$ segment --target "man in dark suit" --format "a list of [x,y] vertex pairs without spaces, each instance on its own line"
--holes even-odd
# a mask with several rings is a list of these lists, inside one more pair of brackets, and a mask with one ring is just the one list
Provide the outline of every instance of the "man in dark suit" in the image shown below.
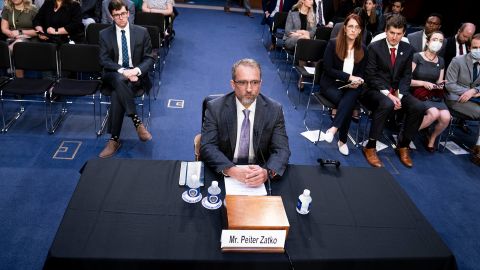
[[[290,11],[294,3],[295,3],[294,0],[262,0],[262,7],[264,14],[264,16],[261,23],[262,25],[266,24],[272,28],[272,25],[276,14],[280,12],[286,12]],[[268,50],[273,50],[275,47],[275,38],[272,34],[271,39],[271,44]]]
[[[442,16],[437,13],[433,13],[428,16],[424,26],[424,30],[419,31],[411,33],[407,36],[410,44],[413,48],[415,52],[421,52],[425,51],[426,47],[427,37],[429,34],[440,30],[442,22]],[[445,52],[446,40],[443,40],[442,46],[440,50],[437,54],[443,57]]]
[[462,24],[458,30],[456,35],[446,39],[447,44],[446,45],[444,58],[445,62],[445,68],[447,69],[450,63],[454,57],[467,54],[469,51],[469,42],[476,30],[475,24],[467,22]]
[[327,27],[331,28],[333,27],[335,22],[333,21],[335,13],[333,2],[332,0],[314,0],[314,11],[318,27]]
[[151,42],[149,34],[145,28],[128,23],[129,12],[125,3],[121,0],[112,0],[109,5],[109,11],[113,18],[115,24],[101,31],[99,39],[100,49],[100,62],[104,69],[103,80],[104,84],[112,90],[111,95],[111,100],[109,124],[109,133],[111,133],[111,138],[106,145],[98,157],[104,158],[109,157],[115,154],[121,145],[119,138],[122,126],[123,120],[125,114],[131,118],[135,127],[140,140],[145,141],[151,140],[152,136],[145,127],[137,115],[135,101],[135,92],[141,89],[146,90],[151,88],[151,83],[148,77],[148,72],[153,67],[154,61]]
[[[216,172],[232,177],[251,186],[257,186],[263,184],[268,178],[268,174],[272,177],[283,174],[286,168],[290,154],[282,107],[279,103],[265,96],[260,94],[261,80],[261,72],[260,65],[253,59],[242,59],[234,64],[232,68],[232,78],[230,85],[234,91],[224,96],[208,102],[201,134],[201,146],[200,151],[202,160]],[[260,165],[236,166],[244,164],[258,164]]]
[[417,99],[409,94],[412,72],[412,68],[413,48],[408,44],[401,41],[406,29],[406,23],[405,19],[402,15],[396,14],[391,16],[387,22],[386,29],[386,39],[379,40],[370,44],[365,72],[366,91],[362,95],[360,100],[367,108],[373,112],[372,121],[368,142],[363,151],[366,158],[369,164],[375,167],[381,167],[382,164],[376,153],[376,141],[380,138],[386,121],[390,113],[395,110],[402,110],[404,114],[403,121],[403,126],[398,137],[396,151],[399,156],[401,162],[408,167],[412,167],[413,163],[410,157],[408,145],[418,130],[422,121],[425,110],[424,105]]

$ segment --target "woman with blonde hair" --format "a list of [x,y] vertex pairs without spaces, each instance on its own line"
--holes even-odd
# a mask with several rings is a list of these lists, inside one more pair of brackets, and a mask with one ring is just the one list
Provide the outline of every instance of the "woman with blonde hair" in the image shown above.
[[313,0],[299,0],[292,8],[287,17],[285,29],[285,33],[283,38],[285,42],[285,47],[289,49],[294,49],[296,44],[299,39],[310,39],[314,36],[316,28],[316,22],[314,13],[313,8]]
[[33,28],[33,19],[37,13],[37,9],[33,4],[32,6],[31,0],[5,0],[5,6],[2,12],[2,16],[1,27],[2,33],[6,35],[8,39],[15,41],[20,40],[24,40],[36,36],[36,32]]
[[[37,13],[37,9],[33,4],[32,6],[31,0],[5,0],[5,5],[1,15],[2,15],[1,24],[1,29],[2,33],[6,35],[10,44],[9,45],[10,50],[12,50],[14,43],[19,42],[26,41],[33,37],[37,36],[36,32],[33,28],[33,20]],[[23,77],[23,70],[16,69],[16,77]]]

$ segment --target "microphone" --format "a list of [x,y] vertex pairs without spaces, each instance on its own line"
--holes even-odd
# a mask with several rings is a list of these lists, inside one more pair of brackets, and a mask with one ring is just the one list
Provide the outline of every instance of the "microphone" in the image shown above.
[[[267,173],[268,189],[268,195],[271,196],[272,196],[271,183],[271,176],[269,171],[267,167]],[[264,165],[265,164],[266,166],[266,161],[264,157],[263,152],[259,146],[259,151]]]

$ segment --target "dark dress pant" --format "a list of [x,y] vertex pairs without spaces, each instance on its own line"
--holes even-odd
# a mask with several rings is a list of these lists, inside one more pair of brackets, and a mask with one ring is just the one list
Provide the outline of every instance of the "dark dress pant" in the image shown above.
[[[369,135],[369,139],[373,139],[378,140],[381,136],[387,119],[394,109],[394,104],[390,99],[379,91],[371,90],[366,92],[360,97],[360,101],[368,110],[372,111],[372,123]],[[417,99],[411,95],[405,95],[401,100],[403,117],[401,121],[402,127],[398,139],[399,142],[410,142],[418,131],[423,119],[425,112],[425,106]]]
[[321,93],[330,101],[335,104],[337,108],[337,112],[333,121],[333,126],[338,128],[340,141],[346,144],[348,137],[348,131],[350,126],[352,113],[357,101],[359,95],[361,91],[361,88],[354,89],[350,88],[339,89],[334,86],[325,89],[321,89]]
[[121,131],[124,115],[126,114],[130,116],[131,115],[137,114],[136,110],[135,99],[135,91],[136,87],[130,82],[121,74],[117,72],[106,72],[103,77],[103,80],[111,90],[111,96],[109,133],[113,136],[119,136]]

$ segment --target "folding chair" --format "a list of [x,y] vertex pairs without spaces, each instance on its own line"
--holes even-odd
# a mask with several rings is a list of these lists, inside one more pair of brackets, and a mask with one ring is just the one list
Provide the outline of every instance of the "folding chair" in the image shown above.
[[321,26],[319,27],[317,27],[314,38],[319,40],[323,40],[327,41],[330,40],[331,36],[331,35],[333,28]]
[[[326,47],[327,41],[321,40],[301,39],[297,41],[294,53],[293,60],[293,64],[290,73],[289,78],[286,89],[287,97],[289,93],[289,87],[291,83],[293,70],[295,70],[301,81],[301,85],[308,84],[313,84],[313,82],[306,82],[307,79],[314,80],[314,74],[309,73],[305,68],[305,66],[313,66],[322,59],[323,59],[324,53]],[[298,103],[300,103],[300,90],[298,96]],[[296,105],[292,102],[295,109]],[[299,65],[302,63],[303,65]]]
[[0,87],[9,82],[12,78],[12,77],[8,75],[9,68],[11,72],[11,66],[10,53],[7,42],[1,41],[0,42]]
[[[13,48],[13,53],[12,64],[13,70],[18,69],[29,71],[37,71],[50,72],[54,76],[51,78],[21,78],[15,77],[8,83],[3,86],[0,90],[0,97],[2,112],[3,127],[2,132],[7,132],[8,130],[25,111],[24,102],[37,103],[44,103],[46,107],[47,92],[52,88],[56,81],[58,76],[57,55],[57,46],[51,43],[31,42],[16,42]],[[20,108],[9,121],[5,121],[4,101],[12,102],[16,102],[20,103]],[[49,130],[47,120],[46,122],[47,131]]]
[[286,23],[288,12],[278,12],[277,14],[276,12],[270,31],[272,39],[275,41],[274,47],[275,46],[276,55],[275,58],[278,58],[278,52],[277,48],[282,48],[283,46],[283,39]]
[[153,69],[154,79],[155,81],[155,75],[158,74],[158,87],[153,86],[154,94],[153,92],[154,100],[156,100],[159,93],[161,82],[161,76],[165,63],[165,59],[161,57],[160,51],[161,45],[161,35],[158,27],[157,26],[149,25],[140,25],[148,30],[151,39],[152,47],[153,52],[156,54],[156,61],[155,61]]
[[[464,114],[449,108],[451,116],[450,124],[446,133],[443,147],[442,152],[445,151],[448,140],[455,136],[455,128],[458,127],[458,123],[464,123],[468,121],[470,121],[475,122],[473,121],[479,122],[479,119],[475,119],[468,116]],[[466,145],[462,143],[462,145],[465,149],[469,149],[470,148]],[[441,140],[440,138],[439,142],[439,144]]]
[[99,43],[99,32],[104,29],[109,27],[113,25],[112,24],[96,23],[92,23],[88,25],[85,31],[86,40],[88,44],[94,44],[98,45]]
[[[201,160],[200,156],[201,136],[201,132],[194,137],[194,151],[195,161],[199,161]],[[201,120],[202,126],[204,121],[206,108],[208,102],[217,98],[223,96],[223,94],[213,94],[204,98],[203,102],[202,103],[202,116]]]
[[[96,108],[96,93],[99,89],[102,83],[101,78],[101,73],[102,69],[99,60],[99,46],[90,44],[63,44],[60,48],[59,56],[60,74],[60,78],[50,93],[49,105],[49,110],[47,113],[47,120],[49,124],[49,133],[54,133],[64,119],[68,112],[67,108],[67,104],[77,103],[82,104],[89,104],[93,105],[93,111],[95,132],[97,131]],[[52,107],[54,103],[62,103],[61,112],[57,119],[53,121]],[[89,75],[89,78],[83,80],[82,75]],[[65,77],[69,75],[77,77],[74,79]],[[79,97],[88,97],[88,99],[82,99]],[[54,99],[51,97],[58,97],[58,99]]]
[[158,13],[152,13],[138,12],[135,16],[135,24],[138,25],[144,25],[142,26],[148,25],[157,26],[160,33],[161,46],[163,49],[163,55],[164,57],[168,54],[169,44],[170,46],[171,32],[169,35],[165,35],[166,29],[167,31],[166,25],[166,21],[168,18],[162,14]]

